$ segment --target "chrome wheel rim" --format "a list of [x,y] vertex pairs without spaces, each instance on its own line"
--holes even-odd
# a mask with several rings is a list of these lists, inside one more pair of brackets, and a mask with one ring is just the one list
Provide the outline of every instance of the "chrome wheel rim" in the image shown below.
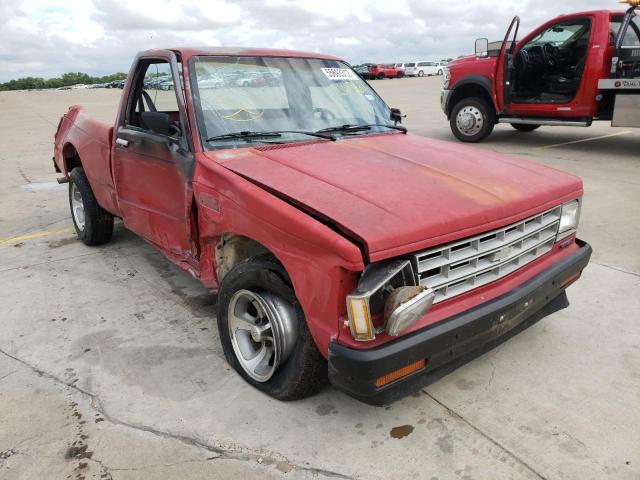
[[456,126],[461,133],[467,136],[472,136],[480,132],[484,124],[484,119],[481,111],[477,108],[473,106],[466,106],[460,109],[456,117]]
[[227,320],[230,338],[236,357],[243,369],[250,377],[259,382],[266,382],[273,376],[280,365],[284,363],[291,353],[297,337],[297,329],[296,314],[292,305],[273,294],[267,293],[255,293],[248,290],[240,290],[232,296],[228,309]]
[[70,182],[71,195],[70,193],[71,201],[71,208],[73,217],[77,227],[82,232],[85,228],[85,215],[84,206],[81,193],[74,182]]

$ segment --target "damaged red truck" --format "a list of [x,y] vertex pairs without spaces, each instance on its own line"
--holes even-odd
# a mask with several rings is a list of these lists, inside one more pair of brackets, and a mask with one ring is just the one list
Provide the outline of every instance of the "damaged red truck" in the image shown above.
[[[82,107],[74,106],[62,117],[55,138],[55,166],[69,183],[69,202],[78,237],[89,246],[109,242],[115,217],[217,293],[217,323],[226,359],[247,382],[277,399],[290,400],[313,394],[325,381],[372,405],[390,402],[429,383],[568,304],[565,289],[578,278],[590,259],[591,247],[576,238],[583,188],[580,179],[544,166],[477,149],[413,136],[398,124],[401,118],[345,62],[330,56],[288,51],[225,48],[157,50],[139,53],[130,71],[115,126],[93,120]],[[260,87],[242,87],[237,79],[267,74],[271,81]],[[171,80],[175,88],[159,91],[150,89],[150,78]]]

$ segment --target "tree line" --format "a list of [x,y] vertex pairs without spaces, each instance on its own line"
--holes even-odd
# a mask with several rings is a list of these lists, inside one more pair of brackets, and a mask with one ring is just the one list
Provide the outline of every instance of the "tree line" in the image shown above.
[[122,80],[126,78],[126,73],[119,72],[114,74],[98,77],[94,77],[82,72],[67,72],[58,77],[46,79],[39,77],[29,77],[21,78],[0,84],[0,91],[57,88],[66,86],[70,86],[78,84],[89,84],[108,83],[117,80]]

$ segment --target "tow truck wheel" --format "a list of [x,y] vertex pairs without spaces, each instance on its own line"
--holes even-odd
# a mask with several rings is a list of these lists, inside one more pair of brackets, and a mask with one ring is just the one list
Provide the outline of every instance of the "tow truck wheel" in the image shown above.
[[511,124],[512,127],[517,130],[521,132],[531,132],[539,128],[540,126],[541,125],[525,124]]
[[289,277],[281,264],[272,255],[262,255],[240,262],[224,276],[218,295],[217,306],[217,323],[223,350],[228,363],[252,386],[279,400],[295,400],[314,394],[327,382],[327,364],[317,348],[307,326],[303,311],[290,284]]
[[495,124],[495,113],[493,107],[484,99],[477,97],[468,97],[461,100],[454,106],[450,118],[450,126],[453,133],[458,139],[464,142],[478,142],[484,139],[493,131]]
[[114,223],[114,217],[99,205],[93,193],[90,185],[82,168],[76,166],[69,175],[69,200],[72,218],[76,232],[80,240],[87,245],[92,246],[100,245],[109,242],[112,236]]

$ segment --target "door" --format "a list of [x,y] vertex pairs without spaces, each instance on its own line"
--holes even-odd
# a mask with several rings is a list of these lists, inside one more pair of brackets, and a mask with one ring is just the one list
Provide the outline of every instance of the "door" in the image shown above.
[[503,72],[503,95],[501,107],[501,113],[509,115],[562,118],[582,118],[591,117],[596,104],[594,89],[602,68],[598,62],[598,53],[604,50],[600,46],[592,49],[592,18],[588,16],[577,16],[549,22],[520,41],[516,48],[513,44],[510,49],[505,51],[504,62],[497,73]]
[[174,259],[190,261],[196,256],[197,251],[191,219],[192,189],[191,184],[194,159],[189,143],[189,135],[182,93],[179,64],[174,56],[163,58],[139,58],[128,94],[126,105],[120,115],[114,137],[113,156],[113,174],[120,208],[125,225],[131,230],[158,246]]
[[510,25],[503,40],[496,64],[496,70],[494,76],[495,81],[494,90],[498,107],[498,113],[501,113],[510,100],[513,77],[513,53],[516,45],[516,41],[520,23],[520,18],[515,16]]

